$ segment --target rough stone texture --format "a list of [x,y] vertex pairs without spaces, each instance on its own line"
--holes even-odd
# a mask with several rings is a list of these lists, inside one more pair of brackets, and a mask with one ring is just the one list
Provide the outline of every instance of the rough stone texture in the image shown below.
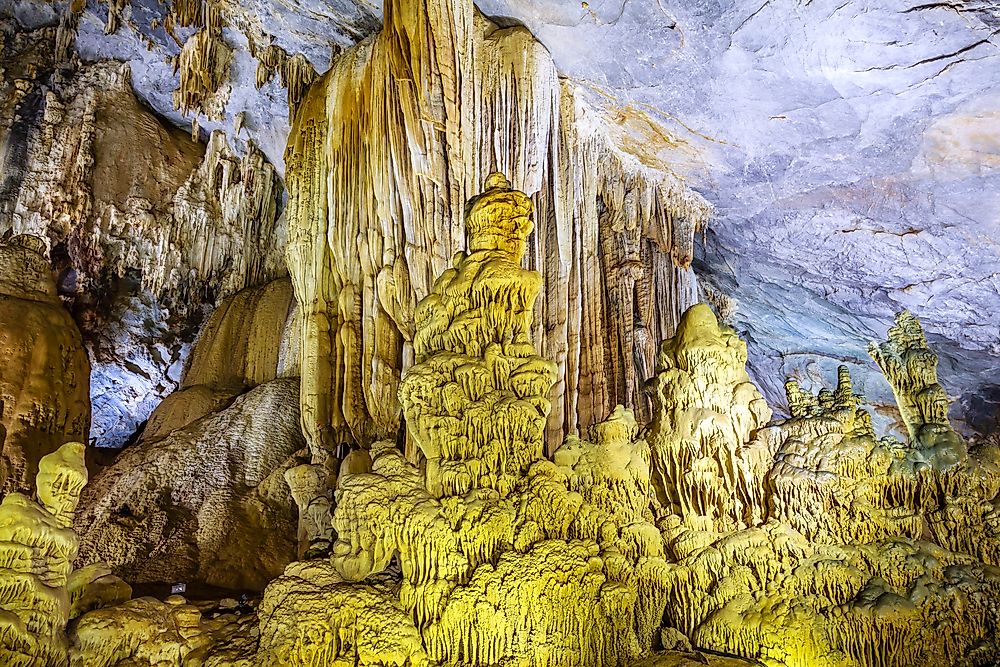
[[3,437],[0,465],[0,491],[30,490],[41,458],[69,440],[87,440],[90,416],[89,385],[89,366],[79,330],[57,296],[55,283],[44,250],[44,241],[37,237],[22,235],[0,242],[0,353],[4,362],[0,366],[0,431]]
[[155,441],[138,443],[122,452],[112,465],[98,474],[84,492],[76,525],[81,537],[81,564],[105,560],[117,574],[131,582],[197,581],[230,588],[261,588],[296,556],[296,508],[282,473],[294,461],[293,454],[305,446],[299,427],[297,378],[268,381],[238,398],[229,406]]
[[64,632],[71,610],[70,576],[79,541],[71,526],[81,491],[87,480],[83,443],[70,442],[42,458],[39,468],[36,499],[32,499],[17,492],[7,493],[0,504],[0,581],[0,660],[9,667],[32,667],[36,665],[66,665],[68,643]]
[[299,373],[298,351],[293,342],[296,338],[295,321],[295,304],[290,279],[284,278],[257,287],[245,289],[223,300],[202,329],[179,390],[167,396],[154,410],[141,434],[141,441],[152,441],[226,406],[237,396],[249,389],[278,378],[297,377]]

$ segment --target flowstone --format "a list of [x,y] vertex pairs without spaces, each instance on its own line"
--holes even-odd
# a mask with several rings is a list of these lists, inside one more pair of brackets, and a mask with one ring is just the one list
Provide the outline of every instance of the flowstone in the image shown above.
[[994,665],[1000,653],[993,631],[1000,619],[995,602],[1000,591],[995,503],[1000,486],[997,447],[985,445],[971,452],[946,421],[947,403],[934,371],[937,361],[912,315],[901,313],[887,343],[870,348],[899,398],[911,439],[876,438],[869,413],[861,408],[846,367],[839,370],[837,388],[806,393],[794,379],[786,383],[791,418],[768,426],[756,418],[759,395],[745,380],[745,346],[702,305],[686,312],[676,336],[662,344],[660,375],[651,383],[656,406],[649,436],[653,449],[653,480],[660,480],[671,513],[659,520],[667,550],[665,625],[675,628],[696,646],[762,660],[767,666],[831,666]]
[[40,459],[35,501],[18,492],[7,493],[0,505],[0,663],[11,667],[66,664],[68,647],[65,628],[71,614],[73,597],[71,590],[71,571],[78,544],[77,538],[71,527],[79,496],[87,480],[87,472],[83,462],[84,444],[68,443]]

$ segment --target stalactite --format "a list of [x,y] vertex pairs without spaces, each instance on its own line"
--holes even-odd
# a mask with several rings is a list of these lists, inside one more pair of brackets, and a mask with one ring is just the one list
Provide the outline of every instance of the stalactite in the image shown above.
[[[28,144],[27,169],[14,198],[10,219],[0,221],[0,230],[34,234],[48,240],[49,248],[64,247],[77,277],[75,288],[82,295],[107,277],[102,272],[122,276],[128,269],[140,269],[143,289],[176,302],[199,302],[206,293],[224,296],[284,274],[282,238],[278,212],[281,181],[261,152],[251,143],[242,156],[235,154],[221,132],[212,134],[206,149],[168,128],[139,104],[131,90],[129,69],[125,65],[102,63],[85,67],[67,85],[47,93],[40,126]],[[118,152],[127,144],[135,159],[123,162]]]
[[221,119],[229,93],[226,83],[229,73],[229,68],[232,57],[232,50],[222,38],[221,30],[205,27],[192,35],[185,43],[178,57],[177,66],[180,76],[179,88],[174,92],[174,106],[184,114],[203,114],[208,118],[217,120]]
[[[613,147],[591,108],[568,83],[561,83],[546,51],[523,29],[500,29],[476,13],[470,1],[425,0],[413,3],[387,2],[382,33],[339,55],[328,73],[314,83],[298,111],[287,155],[289,264],[302,310],[304,425],[317,458],[343,440],[364,444],[397,432],[400,414],[393,399],[401,372],[413,363],[413,313],[417,300],[431,293],[431,278],[449,267],[452,255],[466,246],[459,226],[466,198],[491,170],[509,173],[513,187],[531,194],[538,216],[537,230],[526,251],[525,265],[542,273],[545,287],[534,326],[540,352],[558,365],[547,429],[549,443],[608,415],[612,406],[630,395],[639,396],[642,380],[632,353],[612,358],[603,326],[612,319],[635,321],[646,350],[638,357],[649,360],[656,340],[670,334],[691,293],[687,287],[693,230],[706,222],[709,206],[672,175],[647,169]],[[636,307],[610,301],[597,258],[600,253],[597,200],[609,202],[623,222],[615,233],[653,257],[648,274],[643,270]],[[629,262],[616,254],[609,261]]]
[[271,44],[260,49],[256,53],[258,64],[256,72],[256,85],[259,90],[277,74],[282,87],[286,88],[289,113],[289,118],[294,118],[298,108],[308,88],[319,75],[303,54],[290,55],[278,45]]

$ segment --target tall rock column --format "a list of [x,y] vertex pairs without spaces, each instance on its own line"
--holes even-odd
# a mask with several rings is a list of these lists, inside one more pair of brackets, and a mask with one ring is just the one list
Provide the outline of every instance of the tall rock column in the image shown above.
[[37,472],[39,460],[68,440],[84,440],[88,437],[90,416],[89,384],[90,368],[77,325],[60,302],[42,239],[27,235],[18,235],[0,244],[0,352],[4,360],[0,368],[0,426],[3,430],[2,451],[0,458],[0,491],[29,490]]
[[929,348],[920,322],[907,310],[896,314],[894,326],[888,330],[888,340],[881,343],[870,343],[869,352],[892,387],[902,418],[907,428],[911,445],[920,450],[930,463],[936,467],[945,468],[965,459],[967,454],[965,445],[951,426],[948,417],[949,402],[946,393],[937,380],[937,357]]

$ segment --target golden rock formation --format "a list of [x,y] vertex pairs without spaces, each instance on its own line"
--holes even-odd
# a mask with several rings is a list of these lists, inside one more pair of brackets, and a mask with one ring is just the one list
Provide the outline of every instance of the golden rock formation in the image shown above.
[[538,232],[526,247],[524,263],[542,275],[545,287],[532,328],[540,354],[557,365],[545,440],[554,447],[565,434],[605,418],[616,403],[634,404],[642,418],[649,414],[640,388],[651,370],[656,342],[671,333],[681,312],[693,300],[693,276],[689,271],[694,231],[706,222],[709,206],[673,175],[649,169],[614,147],[595,119],[598,114],[569,83],[561,83],[547,51],[523,28],[502,29],[480,15],[471,0],[395,0],[385,3],[383,30],[337,57],[330,70],[311,86],[296,115],[287,152],[289,266],[301,312],[303,424],[317,463],[345,441],[365,446],[381,438],[395,438],[400,425],[399,378],[416,360],[416,303],[433,292],[433,280],[451,267],[452,257],[466,245],[461,225],[466,201],[491,171],[504,171],[515,188],[531,195],[539,222]]
[[[756,389],[738,390],[745,381],[745,347],[703,307],[686,312],[676,336],[662,345],[660,374],[653,384],[657,415],[648,437],[653,448],[654,480],[660,478],[672,513],[659,519],[667,550],[665,622],[701,647],[763,660],[766,665],[816,666],[993,664],[1000,653],[991,629],[1000,618],[994,604],[1000,583],[996,562],[998,526],[992,502],[1000,491],[996,447],[984,446],[970,454],[946,421],[947,407],[936,406],[927,446],[920,420],[909,442],[875,438],[869,413],[860,408],[846,368],[839,369],[837,388],[809,394],[790,379],[786,385],[792,418],[765,428]],[[890,333],[890,342],[871,348],[900,396],[919,396],[923,407],[902,412],[911,416],[942,399],[934,371],[936,361],[912,317],[903,313]],[[674,464],[679,456],[691,457],[681,465]]]
[[909,311],[901,311],[896,317],[894,326],[889,329],[887,342],[870,345],[870,352],[892,387],[900,412],[908,430],[910,442],[919,449],[929,465],[944,468],[965,459],[965,445],[951,427],[948,418],[949,401],[943,389],[937,382],[937,358],[928,346],[920,322]]
[[303,464],[286,470],[283,475],[298,509],[298,529],[297,533],[298,547],[298,558],[305,559],[329,552],[335,539],[332,522],[333,500],[327,483],[328,477],[326,468],[317,465]]
[[[215,614],[213,619],[205,618],[198,606],[190,603],[180,596],[174,595],[162,601],[149,597],[137,598],[118,605],[91,612],[83,616],[73,628],[69,667],[119,667],[152,665],[223,667],[249,667],[252,663],[243,657],[249,648],[252,653],[253,616],[241,618],[232,613]],[[249,641],[243,642],[233,635],[244,635]]]
[[756,524],[764,518],[762,478],[770,466],[770,453],[765,443],[749,444],[752,435],[771,419],[771,411],[745,371],[747,352],[745,343],[728,327],[720,326],[714,314],[706,304],[695,304],[684,313],[676,335],[661,345],[658,360],[658,375],[648,383],[656,408],[648,437],[652,452],[653,485],[664,508],[681,517],[692,527],[710,530],[731,530]]
[[11,667],[35,667],[39,665],[65,665],[67,660],[68,642],[64,631],[71,613],[70,575],[78,544],[77,537],[71,527],[79,496],[88,478],[83,456],[85,444],[67,443],[41,459],[36,486],[37,502],[18,492],[7,493],[0,504],[0,662]]
[[411,436],[426,461],[426,484],[433,496],[464,495],[474,488],[492,488],[505,497],[530,464],[544,455],[545,421],[551,407],[547,398],[557,370],[554,364],[537,356],[529,339],[533,307],[541,284],[538,273],[519,268],[531,227],[531,202],[526,195],[511,189],[503,174],[493,174],[487,179],[484,193],[473,200],[467,220],[470,253],[457,253],[453,265],[435,283],[430,295],[419,303],[414,316],[416,327],[413,343],[416,361],[400,385],[399,396]]
[[0,492],[17,490],[31,491],[40,459],[70,439],[87,439],[90,419],[89,383],[90,368],[78,328],[59,300],[42,239],[27,235],[18,235],[0,243],[0,352],[4,360],[0,370],[0,439],[3,445],[0,460]]
[[[331,563],[343,580],[358,581],[384,571],[397,554],[403,578],[396,595],[401,609],[419,632],[416,645],[433,660],[448,664],[623,665],[649,651],[658,632],[664,603],[662,542],[650,506],[649,453],[631,413],[619,407],[609,420],[591,426],[591,443],[570,437],[551,462],[543,458],[543,434],[548,392],[556,367],[535,355],[530,339],[532,305],[539,286],[539,274],[521,269],[518,263],[531,227],[528,197],[511,189],[503,176],[494,173],[468,209],[469,254],[461,253],[417,308],[414,348],[418,360],[403,380],[399,395],[416,443],[426,460],[423,469],[409,463],[391,442],[374,445],[371,473],[341,474],[333,523],[339,535]],[[356,646],[339,646],[329,657],[385,665],[378,656],[364,657]],[[407,650],[398,664],[421,664],[423,653]],[[358,619],[347,634],[369,631]],[[325,632],[345,634],[341,625],[332,625]]]

